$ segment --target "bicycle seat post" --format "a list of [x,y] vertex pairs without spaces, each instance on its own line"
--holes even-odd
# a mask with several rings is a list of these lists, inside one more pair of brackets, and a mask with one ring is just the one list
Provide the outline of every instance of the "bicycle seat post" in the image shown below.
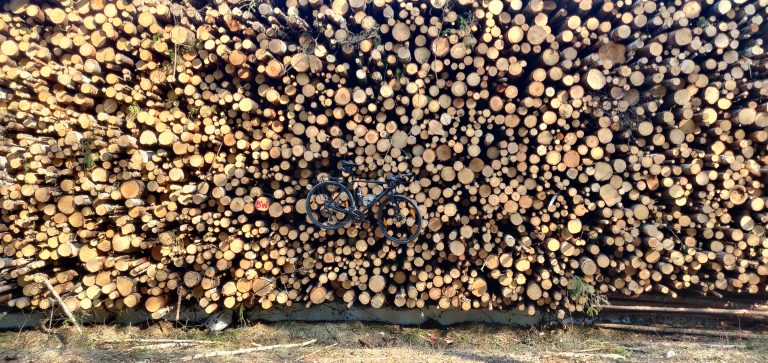
[[354,174],[355,169],[357,165],[354,161],[348,160],[343,160],[339,169],[344,173],[347,173],[351,175]]

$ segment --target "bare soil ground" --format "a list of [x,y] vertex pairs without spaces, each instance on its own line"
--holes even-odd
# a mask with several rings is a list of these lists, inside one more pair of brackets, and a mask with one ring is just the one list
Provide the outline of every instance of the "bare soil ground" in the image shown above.
[[[199,359],[193,361],[228,362],[544,362],[610,362],[614,361],[689,362],[768,362],[768,340],[760,341],[731,340],[685,336],[664,336],[622,332],[575,326],[546,330],[529,329],[473,324],[442,328],[425,328],[355,322],[315,323],[289,322],[261,324],[226,330],[217,334],[194,328],[179,328],[168,322],[159,322],[145,328],[103,325],[84,328],[84,334],[80,337],[72,327],[60,327],[49,331],[37,330],[0,333],[0,362],[170,362],[199,353],[301,342],[316,339],[313,344],[297,348],[286,348],[226,357]],[[129,338],[152,339],[191,339],[214,341],[207,344],[183,347],[142,343],[104,343],[111,339],[124,340]]]

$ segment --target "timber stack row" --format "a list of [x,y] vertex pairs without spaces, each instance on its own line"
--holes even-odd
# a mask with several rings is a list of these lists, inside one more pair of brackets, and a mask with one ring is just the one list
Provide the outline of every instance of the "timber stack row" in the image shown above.
[[[179,300],[194,302],[209,313],[220,309],[320,304],[330,300],[375,307],[493,309],[557,312],[561,318],[587,304],[575,288],[593,287],[598,294],[635,296],[645,294],[728,296],[765,296],[768,285],[768,207],[768,58],[764,51],[768,37],[768,0],[673,1],[619,0],[344,0],[80,1],[5,1],[0,16],[0,243],[0,303],[15,308],[49,309],[55,304],[44,280],[48,280],[71,310],[144,308],[158,318],[172,310]],[[329,232],[309,223],[303,202],[310,187],[346,158],[359,162],[358,176],[373,178],[413,170],[418,178],[403,192],[416,200],[424,216],[424,231],[414,243],[393,245],[367,224]]]

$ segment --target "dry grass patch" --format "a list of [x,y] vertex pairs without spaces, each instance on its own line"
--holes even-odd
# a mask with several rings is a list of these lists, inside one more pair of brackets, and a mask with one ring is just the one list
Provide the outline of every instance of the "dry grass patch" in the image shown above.
[[[216,359],[210,361],[245,362],[259,361],[326,362],[368,361],[401,363],[416,360],[426,362],[515,362],[602,362],[643,360],[681,362],[695,361],[768,362],[768,348],[764,342],[729,341],[678,336],[661,336],[621,332],[574,326],[551,330],[525,329],[494,325],[471,324],[442,328],[403,327],[395,325],[354,322],[323,323],[285,322],[269,324],[258,323],[250,326],[215,333],[193,328],[181,329],[168,322],[159,322],[146,328],[102,325],[86,327],[84,336],[79,336],[72,328],[64,327],[45,332],[39,330],[0,333],[0,361],[17,362],[96,362],[129,361],[165,362],[201,352],[303,342],[316,339],[316,343],[305,347],[269,351]],[[138,343],[104,344],[100,342],[118,339],[181,339],[214,341],[209,344],[144,349]]]

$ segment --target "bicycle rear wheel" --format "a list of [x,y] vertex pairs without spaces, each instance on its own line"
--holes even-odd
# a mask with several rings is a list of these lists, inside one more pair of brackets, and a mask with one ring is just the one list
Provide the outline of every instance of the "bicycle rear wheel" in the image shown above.
[[386,238],[393,242],[403,244],[413,241],[417,238],[421,230],[422,216],[415,201],[402,195],[396,194],[391,196],[379,207],[378,216],[378,224],[380,229]]
[[350,221],[351,217],[349,209],[356,208],[352,194],[347,187],[340,183],[333,181],[323,181],[312,188],[308,194],[306,200],[306,207],[307,213],[311,221],[317,226],[322,229],[331,230],[340,228]]

